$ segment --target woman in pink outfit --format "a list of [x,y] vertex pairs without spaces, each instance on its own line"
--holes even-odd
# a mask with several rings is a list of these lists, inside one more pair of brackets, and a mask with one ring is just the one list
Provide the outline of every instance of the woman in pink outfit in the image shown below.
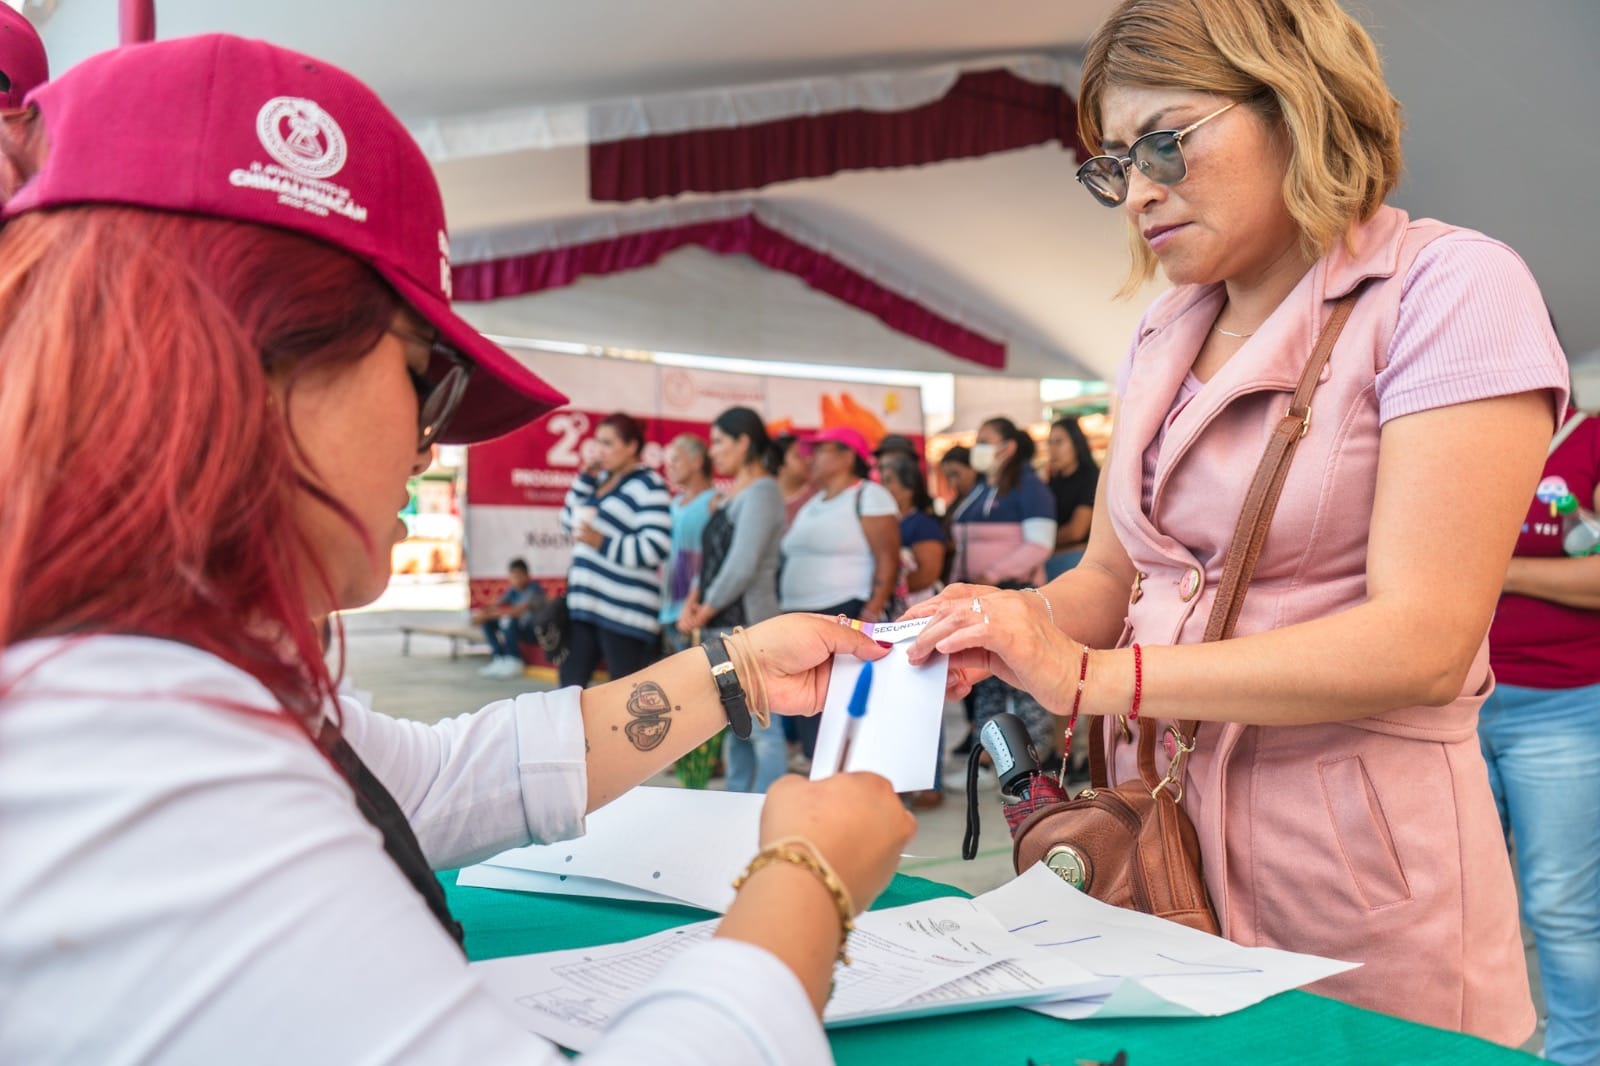
[[[1227,938],[1362,962],[1312,991],[1514,1045],[1534,1028],[1512,878],[1473,726],[1492,681],[1484,634],[1567,387],[1565,365],[1531,274],[1511,250],[1479,234],[1409,217],[1382,203],[1401,173],[1399,107],[1386,88],[1371,39],[1333,0],[1126,0],[1098,31],[1085,56],[1079,131],[1097,154],[1078,171],[1083,190],[1126,216],[1134,259],[1127,292],[1161,268],[1174,286],[1147,310],[1117,379],[1120,406],[1085,559],[1036,594],[966,584],[912,613],[936,616],[912,652],[952,651],[956,691],[992,672],[1065,716],[1086,668],[1080,709],[1129,723],[1108,731],[1113,781],[1130,777],[1137,730],[1198,719],[1197,749],[1176,772],[1198,834],[1210,896]],[[1354,293],[1354,309],[1332,351],[1232,640],[1201,643],[1247,487],[1333,304]],[[1438,507],[1444,486],[1473,485]]]

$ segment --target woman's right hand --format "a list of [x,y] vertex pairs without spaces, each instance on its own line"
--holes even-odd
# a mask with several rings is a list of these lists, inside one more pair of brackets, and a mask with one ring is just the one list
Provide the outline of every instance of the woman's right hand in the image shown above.
[[[969,604],[974,597],[982,597],[1000,590],[992,586],[958,582],[946,586],[940,593],[909,608],[897,621],[906,621],[931,617],[939,612],[943,605],[950,602]],[[952,657],[947,674],[945,696],[947,700],[959,700],[965,698],[977,683],[992,675],[993,671],[982,662],[969,657]]]
[[781,776],[769,789],[761,816],[760,837],[762,847],[785,837],[796,836],[806,839],[834,870],[845,887],[857,913],[864,911],[892,880],[901,853],[916,831],[916,819],[903,805],[886,778],[873,773],[857,772],[836,775],[814,782],[793,774]]

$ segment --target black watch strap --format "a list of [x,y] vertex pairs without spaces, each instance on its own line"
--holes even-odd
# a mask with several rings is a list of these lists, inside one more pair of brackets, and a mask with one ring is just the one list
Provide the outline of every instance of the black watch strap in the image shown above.
[[733,734],[740,739],[747,739],[751,736],[752,724],[746,694],[738,678],[722,637],[712,636],[705,639],[702,645],[710,662],[712,673],[724,711]]

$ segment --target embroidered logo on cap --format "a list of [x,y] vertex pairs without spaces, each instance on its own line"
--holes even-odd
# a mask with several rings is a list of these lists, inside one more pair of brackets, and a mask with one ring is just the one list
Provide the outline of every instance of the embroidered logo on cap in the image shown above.
[[282,96],[269,99],[259,110],[256,121],[257,139],[276,163],[253,162],[247,167],[234,168],[227,177],[233,187],[274,193],[279,204],[323,218],[335,215],[363,224],[368,218],[367,208],[354,200],[350,189],[326,180],[343,169],[348,157],[347,140],[338,123],[315,102],[301,98]]
[[340,171],[346,162],[347,150],[344,134],[335,120],[314,101],[291,97],[277,97],[268,101],[257,115],[257,133],[264,148],[277,162],[306,177],[325,180]]

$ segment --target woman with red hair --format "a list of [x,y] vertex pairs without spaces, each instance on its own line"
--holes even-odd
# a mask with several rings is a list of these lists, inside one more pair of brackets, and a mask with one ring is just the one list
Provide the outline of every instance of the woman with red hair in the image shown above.
[[[602,687],[524,695],[430,727],[386,718],[338,696],[318,636],[331,613],[372,600],[384,586],[408,476],[426,467],[432,443],[480,441],[527,424],[563,399],[452,313],[443,208],[425,158],[371,90],[336,69],[268,45],[215,35],[121,49],[84,62],[0,117],[0,528],[0,912],[0,1062],[304,1062],[563,1061],[485,993],[468,970],[434,869],[467,863],[512,846],[579,835],[586,815],[727,726],[819,709],[835,652],[875,659],[885,653],[861,634],[813,616],[780,618]],[[704,1062],[819,1062],[829,1056],[818,1018],[847,919],[884,887],[914,826],[883,779],[856,774],[775,787],[762,815],[763,855],[712,941],[681,954],[590,1054],[595,1061],[640,1061],[662,1051]]]

